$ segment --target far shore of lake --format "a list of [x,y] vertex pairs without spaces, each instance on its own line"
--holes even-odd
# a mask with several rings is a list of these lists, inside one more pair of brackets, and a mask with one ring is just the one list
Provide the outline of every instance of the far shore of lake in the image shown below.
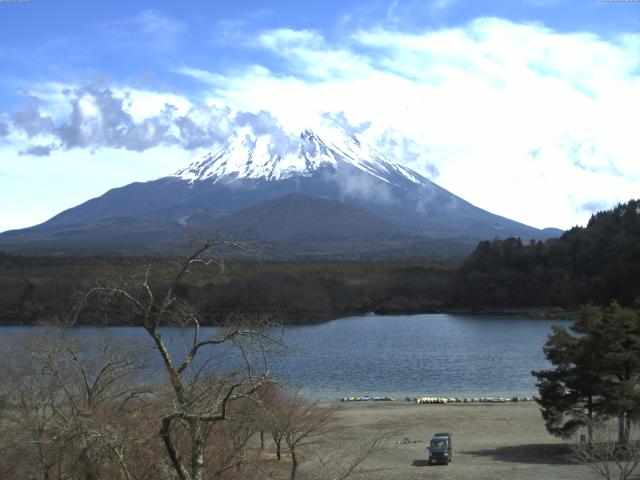
[[[299,325],[306,326],[328,322],[356,316],[369,315],[389,316],[438,314],[471,316],[473,317],[494,316],[506,317],[511,316],[523,317],[529,319],[552,320],[575,320],[578,316],[579,312],[578,308],[570,309],[563,309],[554,307],[544,308],[502,309],[488,309],[476,310],[452,308],[448,309],[433,309],[417,311],[411,310],[379,310],[368,312],[343,312],[339,315],[323,316],[305,316],[292,322],[291,319],[279,320],[275,314],[273,318],[273,323],[291,326]],[[18,321],[6,320],[0,314],[0,327],[33,326],[49,325],[56,322],[41,317],[28,321]],[[79,321],[75,326],[114,327],[133,327],[140,325],[135,322],[87,322]],[[213,322],[209,323],[205,321],[203,326],[221,326]]]

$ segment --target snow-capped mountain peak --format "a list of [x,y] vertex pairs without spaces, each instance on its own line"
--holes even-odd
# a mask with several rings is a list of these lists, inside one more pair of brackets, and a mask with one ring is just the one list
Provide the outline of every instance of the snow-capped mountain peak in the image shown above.
[[388,183],[394,183],[401,177],[404,182],[409,181],[416,184],[424,184],[428,181],[412,170],[389,160],[379,152],[352,136],[339,129],[326,127],[318,130],[304,130],[299,136],[289,135],[279,132],[257,136],[249,134],[239,135],[232,139],[217,151],[206,154],[186,167],[179,170],[173,175],[189,182],[208,180],[214,183],[222,182],[227,183],[242,179],[259,179],[269,181],[277,181],[299,176],[310,176],[321,170],[337,171],[344,167],[351,167],[376,177]]
[[0,235],[0,247],[63,250],[82,249],[147,252],[149,248],[172,248],[184,244],[186,230],[205,230],[236,238],[272,243],[275,255],[308,255],[315,256],[357,254],[357,258],[400,251],[412,257],[425,246],[442,256],[440,242],[430,247],[432,239],[461,239],[465,242],[498,237],[545,238],[558,233],[541,231],[480,209],[407,168],[391,161],[356,137],[335,129],[305,130],[299,135],[285,135],[278,128],[257,124],[248,126],[216,152],[206,155],[171,176],[117,188],[57,215],[40,226]]

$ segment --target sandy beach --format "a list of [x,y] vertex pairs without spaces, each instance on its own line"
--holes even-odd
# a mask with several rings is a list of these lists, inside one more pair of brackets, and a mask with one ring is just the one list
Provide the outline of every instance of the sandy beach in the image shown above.
[[[420,405],[404,401],[387,402],[364,402],[340,403],[338,415],[341,426],[338,436],[343,445],[351,445],[372,434],[375,430],[390,427],[397,429],[388,448],[368,458],[366,467],[379,470],[355,478],[380,479],[427,479],[431,478],[465,480],[501,479],[546,480],[551,479],[578,480],[599,478],[587,467],[575,464],[571,459],[565,442],[548,434],[545,429],[537,404],[533,403]],[[452,463],[448,466],[438,465],[429,466],[426,462],[428,441],[433,433],[447,431],[454,433],[454,451]]]

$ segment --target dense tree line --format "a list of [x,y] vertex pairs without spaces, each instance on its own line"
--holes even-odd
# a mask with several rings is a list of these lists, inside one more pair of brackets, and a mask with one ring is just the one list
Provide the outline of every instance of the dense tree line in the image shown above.
[[[219,323],[233,313],[268,316],[284,323],[314,322],[346,315],[372,312],[387,313],[417,313],[444,309],[455,267],[454,264],[424,261],[388,262],[323,261],[311,262],[281,262],[231,261],[221,273],[198,267],[176,286],[176,294],[201,308],[206,323]],[[75,292],[88,288],[98,279],[129,279],[147,265],[151,266],[157,278],[156,285],[164,287],[174,262],[167,258],[124,258],[74,257],[70,259],[23,257],[5,255],[0,258],[0,320],[11,323],[32,323],[53,314],[61,315],[75,303]],[[107,314],[112,324],[126,319],[114,304],[107,313],[94,304],[86,306],[94,315],[84,317],[85,321],[102,322]]]
[[[205,270],[197,270],[175,287],[178,294],[204,310],[207,323],[218,323],[234,312],[275,317],[284,323],[304,323],[363,313],[421,313],[448,310],[480,311],[549,308],[576,309],[583,304],[607,305],[614,299],[624,306],[638,305],[640,293],[640,201],[634,200],[592,216],[586,227],[574,227],[558,239],[525,242],[517,238],[482,241],[470,255],[460,263],[413,260],[399,261],[284,261],[236,260],[228,264],[225,272],[213,274]],[[41,318],[66,311],[74,302],[74,292],[87,288],[98,278],[128,278],[145,265],[151,265],[160,277],[169,273],[175,261],[167,257],[88,256],[80,257],[30,257],[0,253],[0,320],[11,323],[32,323]],[[97,309],[86,321],[99,322],[105,313]],[[111,315],[118,309],[112,306]]]
[[605,305],[616,299],[623,306],[637,305],[640,300],[640,200],[633,200],[609,210],[600,212],[592,216],[586,227],[576,227],[563,234],[561,238],[538,242],[524,243],[517,238],[481,242],[473,253],[464,260],[455,279],[452,291],[451,304],[476,309],[496,308],[553,307],[573,308],[586,303]]

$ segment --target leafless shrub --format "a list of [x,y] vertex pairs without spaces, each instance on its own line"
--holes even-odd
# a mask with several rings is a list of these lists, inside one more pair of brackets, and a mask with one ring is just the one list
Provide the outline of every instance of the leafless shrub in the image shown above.
[[342,443],[338,442],[329,447],[324,447],[315,453],[313,462],[314,466],[313,480],[343,480],[356,476],[363,478],[381,470],[380,468],[366,468],[366,462],[369,457],[387,448],[391,438],[397,435],[397,430],[388,428],[382,428],[373,432],[371,436],[349,447],[345,447]]
[[[144,420],[141,411],[152,392],[141,382],[140,375],[146,367],[143,356],[137,352],[133,354],[122,342],[118,344],[107,338],[87,340],[67,335],[63,332],[51,330],[48,335],[28,336],[2,352],[11,360],[4,363],[0,373],[4,405],[2,417],[4,452],[13,454],[2,458],[14,458],[13,466],[1,463],[13,473],[2,478],[51,478],[55,471],[57,478],[120,478],[128,480],[151,478],[153,441],[145,435]],[[149,458],[144,468],[137,467],[134,460]]]
[[617,429],[613,429],[605,423],[600,422],[592,424],[593,439],[590,443],[583,439],[571,445],[572,455],[577,462],[588,467],[605,479],[609,480],[614,479],[627,480],[634,474],[640,462],[640,439],[631,437],[625,442],[620,442]]

